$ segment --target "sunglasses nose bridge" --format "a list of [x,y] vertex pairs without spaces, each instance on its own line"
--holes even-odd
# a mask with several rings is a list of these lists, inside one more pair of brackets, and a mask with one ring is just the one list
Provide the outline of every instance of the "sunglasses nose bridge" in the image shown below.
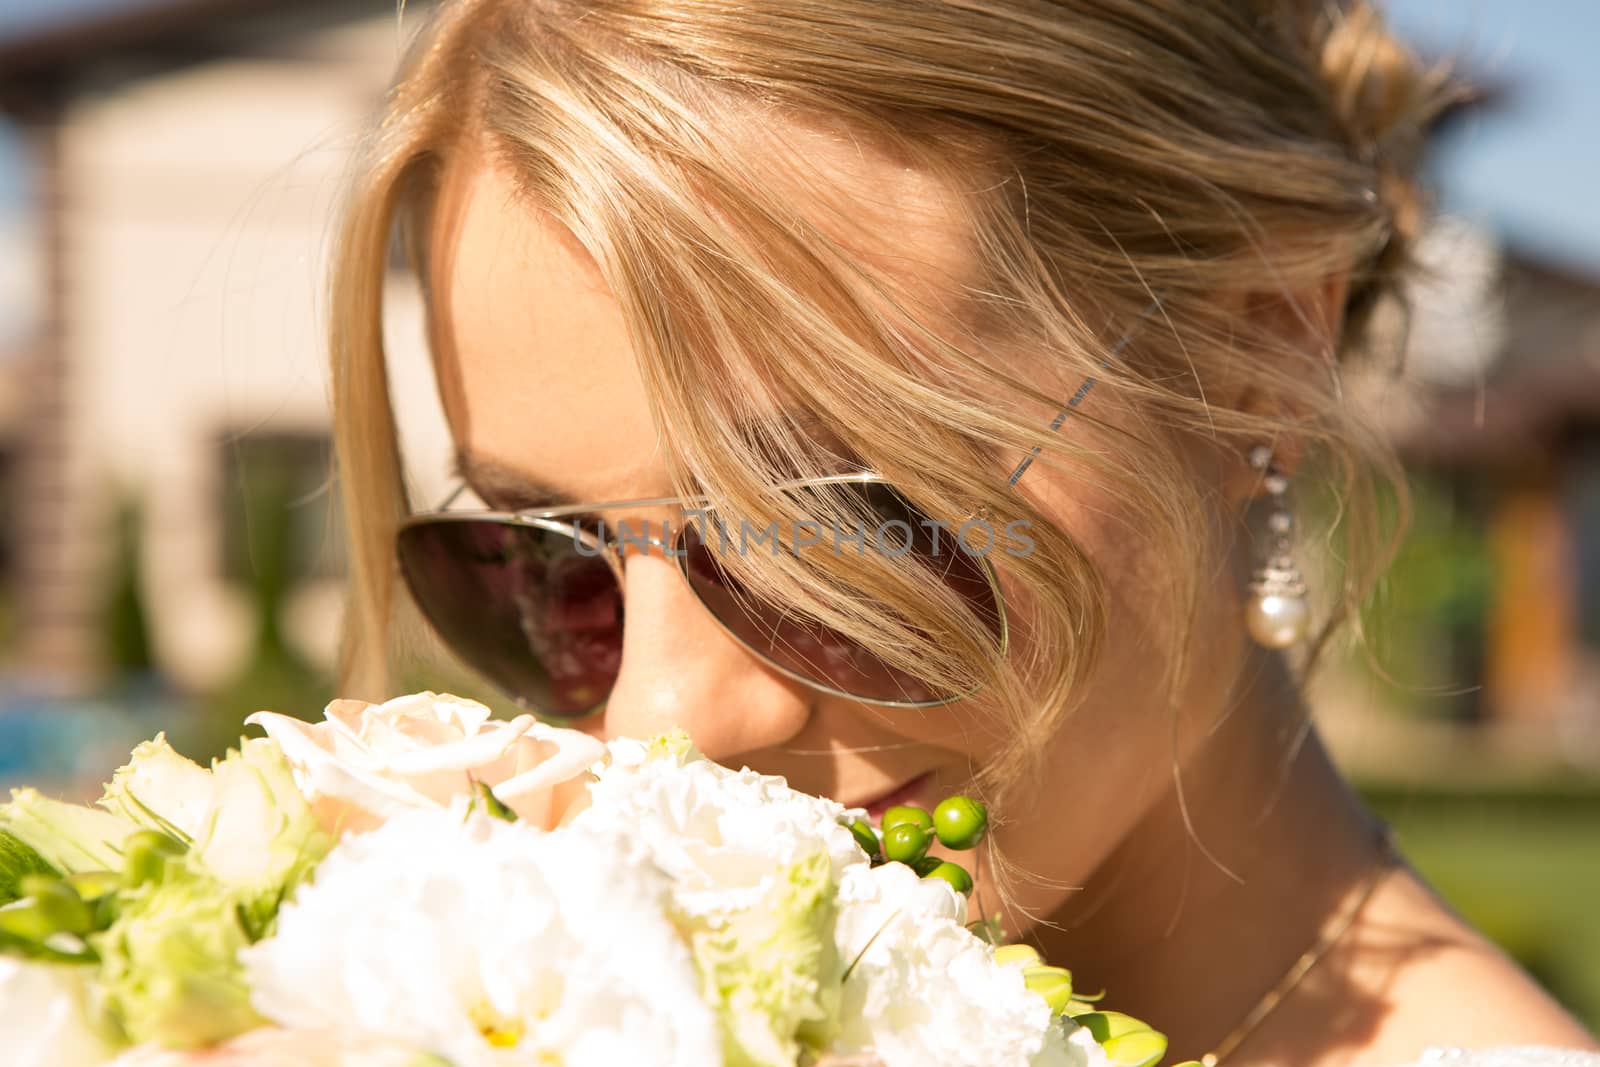
[[624,568],[630,555],[658,553],[670,561],[675,556],[682,522],[673,508],[651,508],[648,513],[633,512],[608,518],[604,538],[609,554],[619,569]]

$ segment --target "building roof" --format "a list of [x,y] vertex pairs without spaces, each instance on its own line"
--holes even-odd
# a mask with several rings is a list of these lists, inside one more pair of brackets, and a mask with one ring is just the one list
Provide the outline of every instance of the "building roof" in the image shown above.
[[1549,460],[1562,452],[1578,434],[1600,434],[1600,276],[1552,264],[1514,248],[1508,250],[1499,292],[1507,330],[1498,364],[1479,382],[1434,390],[1428,398],[1427,417],[1403,433],[1397,443],[1412,461],[1445,467],[1502,467]]
[[309,28],[394,9],[399,0],[119,0],[69,18],[48,14],[24,18],[0,18],[0,109],[14,107],[31,96],[71,84],[76,74],[98,63],[122,61],[158,68],[183,65],[228,53],[247,52],[298,26]]
[[1580,435],[1594,436],[1600,426],[1600,360],[1572,359],[1557,363],[1545,363],[1508,381],[1486,384],[1480,389],[1462,388],[1446,391],[1431,399],[1424,424],[1397,443],[1408,460],[1427,466],[1453,468],[1517,468],[1529,463],[1549,462],[1562,453]]

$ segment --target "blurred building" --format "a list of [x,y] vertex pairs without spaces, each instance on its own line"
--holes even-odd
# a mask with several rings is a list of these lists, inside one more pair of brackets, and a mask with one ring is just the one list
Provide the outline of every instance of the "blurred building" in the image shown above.
[[[328,426],[320,289],[333,212],[353,147],[423,6],[414,3],[401,26],[392,0],[278,0],[274,3],[177,0],[0,35],[0,108],[21,130],[35,195],[27,233],[0,226],[7,254],[32,263],[40,280],[37,325],[0,355],[0,554],[10,595],[6,671],[71,690],[95,686],[107,663],[106,614],[131,550],[154,663],[183,687],[203,690],[240,671],[258,627],[250,584],[260,565],[259,510],[285,506],[294,582],[279,621],[286,636],[314,663],[330,662],[337,628],[340,535],[328,493]],[[399,396],[425,410],[432,400],[431,385],[404,377],[426,369],[414,329],[420,313],[415,295],[398,275],[389,303],[398,329]]]
[[[1351,686],[1349,677],[1334,681],[1333,714],[1324,717],[1346,762],[1380,776],[1532,774],[1555,766],[1600,767],[1600,265],[1556,264],[1457,218],[1445,216],[1420,241],[1408,315],[1383,319],[1379,329],[1399,354],[1398,374],[1381,370],[1361,381],[1355,393],[1372,408],[1408,466],[1416,505],[1412,537],[1388,576],[1378,611],[1367,619],[1374,652],[1390,677]],[[1405,722],[1447,728],[1407,733]]]
[[1441,381],[1428,397],[1420,418],[1399,433],[1399,442],[1412,469],[1450,484],[1466,520],[1482,523],[1497,579],[1481,635],[1483,692],[1478,714],[1546,724],[1578,743],[1600,741],[1600,271],[1550,263],[1515,251],[1502,254],[1494,283],[1478,307],[1491,309],[1488,358],[1478,380]]

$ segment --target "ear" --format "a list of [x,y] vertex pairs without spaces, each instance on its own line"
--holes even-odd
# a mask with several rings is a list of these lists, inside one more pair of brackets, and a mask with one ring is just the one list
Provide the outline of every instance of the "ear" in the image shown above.
[[[1238,300],[1238,314],[1249,317],[1258,328],[1263,328],[1282,345],[1282,350],[1304,354],[1306,375],[1327,376],[1342,333],[1349,282],[1348,272],[1328,276],[1320,285],[1291,292],[1259,292],[1246,294]],[[1238,409],[1267,418],[1286,428],[1272,440],[1260,442],[1271,446],[1274,466],[1285,474],[1293,474],[1304,457],[1304,440],[1288,429],[1302,421],[1305,413],[1291,410],[1283,397],[1272,396],[1247,383],[1230,402]],[[1225,457],[1223,491],[1229,500],[1239,503],[1261,494],[1261,473],[1249,465],[1249,446],[1238,449],[1238,455]]]

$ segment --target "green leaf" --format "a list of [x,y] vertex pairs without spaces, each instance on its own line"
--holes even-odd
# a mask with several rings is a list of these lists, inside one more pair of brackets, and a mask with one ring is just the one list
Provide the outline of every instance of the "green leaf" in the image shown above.
[[1111,1062],[1118,1067],[1153,1067],[1167,1051],[1167,1039],[1164,1034],[1150,1029],[1146,1023],[1125,1014],[1113,1011],[1100,1011],[1080,1014],[1074,1017],[1074,1022],[1088,1028]]
[[120,845],[132,833],[140,828],[138,824],[107,812],[50,799],[29,788],[12,791],[11,802],[0,807],[0,830],[10,834],[31,848],[60,873],[71,874],[89,870],[120,869],[122,865]]
[[1101,1045],[1110,1061],[1120,1067],[1154,1067],[1166,1052],[1168,1042],[1164,1034],[1151,1030],[1142,1030],[1111,1038]]
[[1053,1013],[1060,1013],[1066,1008],[1071,998],[1072,988],[1071,975],[1068,969],[1040,964],[1036,964],[1023,970],[1026,987],[1041,996],[1049,1006]]
[[29,875],[43,875],[60,877],[60,873],[35,850],[8,831],[0,830],[0,905],[8,904],[22,896],[20,885],[22,878]]
[[488,784],[475,779],[471,779],[474,788],[483,803],[486,813],[496,818],[509,822],[517,822],[518,818],[516,812],[499,799]]

